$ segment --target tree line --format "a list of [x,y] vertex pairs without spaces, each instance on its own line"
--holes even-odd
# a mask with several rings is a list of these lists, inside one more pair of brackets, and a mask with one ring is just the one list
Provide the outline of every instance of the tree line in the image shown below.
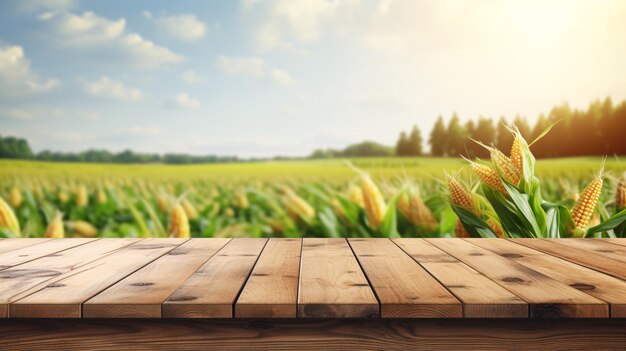
[[194,155],[170,153],[162,155],[149,153],[139,153],[127,150],[116,153],[105,150],[96,150],[94,149],[81,152],[57,152],[46,150],[37,153],[33,153],[27,141],[24,139],[13,137],[4,137],[0,136],[0,158],[35,160],[46,161],[69,162],[113,163],[155,163],[178,164],[213,163],[235,162],[242,161],[235,156]]
[[[549,126],[556,123],[549,133],[531,147],[535,156],[544,158],[557,157],[611,155],[626,155],[626,139],[623,135],[626,130],[626,100],[616,105],[608,98],[591,102],[587,109],[573,109],[566,103],[556,106],[547,115],[541,114],[532,127],[526,119],[518,115],[510,121],[503,117],[495,121],[491,118],[483,117],[463,123],[455,112],[446,123],[440,115],[429,134],[430,155],[441,157],[455,157],[462,155],[473,157],[488,157],[488,151],[470,139],[476,140],[488,145],[493,143],[500,149],[505,150],[511,147],[513,140],[507,126],[515,125],[529,142],[535,139]],[[418,127],[413,127],[410,133],[401,132],[394,151],[396,156],[422,156],[422,141]]]

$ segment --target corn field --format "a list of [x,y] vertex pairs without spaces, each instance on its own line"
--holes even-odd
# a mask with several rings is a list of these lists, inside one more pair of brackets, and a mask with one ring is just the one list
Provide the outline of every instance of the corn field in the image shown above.
[[516,130],[512,129],[515,139],[511,150],[500,150],[484,144],[491,154],[489,162],[467,159],[461,167],[454,166],[442,171],[440,167],[426,175],[407,166],[374,178],[367,162],[390,162],[362,160],[342,165],[342,172],[349,172],[347,179],[332,177],[324,179],[318,174],[308,179],[282,177],[239,179],[235,177],[194,176],[186,177],[183,170],[177,179],[164,179],[145,176],[131,170],[124,176],[97,176],[68,173],[42,173],[35,165],[25,172],[19,164],[12,172],[0,170],[0,237],[351,237],[626,237],[626,181],[623,162],[593,159],[596,174],[581,172],[578,176],[562,174],[563,168],[546,172],[540,179],[536,173],[536,163],[528,143]]

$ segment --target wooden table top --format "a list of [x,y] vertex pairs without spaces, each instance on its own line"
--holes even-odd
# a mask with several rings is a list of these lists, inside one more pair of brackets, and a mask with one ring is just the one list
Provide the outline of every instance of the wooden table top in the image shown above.
[[556,318],[626,318],[626,239],[370,239],[328,239],[316,238],[294,239],[258,239],[248,238],[226,239],[4,239],[0,240],[0,317],[9,318]]

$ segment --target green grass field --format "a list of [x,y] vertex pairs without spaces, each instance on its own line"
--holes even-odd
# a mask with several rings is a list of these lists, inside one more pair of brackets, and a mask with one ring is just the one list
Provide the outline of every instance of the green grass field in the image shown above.
[[[157,181],[162,180],[172,181],[194,179],[200,179],[219,182],[278,181],[291,179],[301,181],[345,182],[355,178],[355,172],[345,165],[349,161],[355,166],[371,174],[374,178],[391,180],[406,176],[418,179],[425,179],[441,178],[444,171],[452,171],[466,168],[466,162],[459,158],[439,158],[421,157],[419,158],[363,158],[347,160],[340,159],[322,160],[275,161],[246,163],[189,165],[165,165],[161,164],[139,165],[37,162],[27,161],[0,160],[0,176],[6,181],[11,178],[65,178],[87,180],[101,180],[105,178],[138,178]],[[577,158],[538,160],[536,173],[541,177],[555,178],[560,177],[577,180],[585,179],[597,172],[602,163],[602,159],[595,157],[581,157]],[[618,174],[626,169],[626,158],[614,158],[606,160],[606,170]]]

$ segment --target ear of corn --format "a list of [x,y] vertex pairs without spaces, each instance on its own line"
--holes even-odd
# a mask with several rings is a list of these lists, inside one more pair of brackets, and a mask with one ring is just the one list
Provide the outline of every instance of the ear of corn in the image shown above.
[[590,182],[581,194],[580,198],[572,210],[572,217],[576,229],[583,229],[587,227],[600,195],[603,183],[603,179],[600,173],[599,175]]
[[311,221],[315,216],[315,209],[307,202],[295,193],[291,188],[285,187],[284,190],[284,202],[288,213],[292,218],[297,219],[301,219],[307,222]]
[[103,204],[107,203],[108,199],[106,194],[103,189],[99,189],[97,193],[96,198],[97,203],[102,205]]
[[522,147],[521,136],[517,134],[516,134],[513,142],[510,154],[510,159],[514,166],[517,171],[517,172],[522,173],[523,165]]
[[13,210],[5,200],[0,196],[0,228],[6,229],[15,235],[20,235],[20,226],[17,218]]
[[73,233],[78,235],[82,237],[95,237],[98,232],[97,228],[90,223],[85,221],[73,221],[68,223],[68,226]]
[[486,165],[480,164],[476,162],[470,161],[471,168],[478,177],[485,183],[492,188],[506,194],[507,192],[505,187],[497,173],[494,169]]
[[57,212],[52,220],[49,222],[44,236],[47,238],[63,238],[65,234],[64,228],[64,224],[62,219],[63,215],[61,212]]
[[176,203],[172,208],[170,214],[170,221],[168,231],[169,237],[184,238],[190,238],[190,232],[189,221],[186,213],[184,209],[180,204]]
[[363,197],[364,208],[371,226],[375,229],[379,228],[387,209],[384,199],[379,189],[369,176],[365,174],[361,174],[361,189]]
[[84,185],[80,185],[77,189],[76,194],[76,205],[79,207],[83,207],[87,205],[88,201],[88,193],[86,188]]
[[182,199],[182,206],[185,212],[188,219],[191,220],[195,220],[198,218],[198,214],[196,209],[190,201],[186,199]]
[[474,202],[471,194],[466,190],[464,186],[459,183],[456,179],[449,175],[446,175],[447,179],[448,190],[450,195],[451,202],[456,205],[468,209],[474,209]]
[[496,168],[503,178],[508,182],[514,185],[518,185],[521,177],[521,174],[509,157],[508,157],[499,150],[494,147],[490,148],[491,159]]
[[362,207],[364,206],[363,194],[360,187],[355,186],[351,186],[349,190],[349,199]]
[[17,187],[14,187],[10,190],[9,195],[9,199],[11,206],[15,209],[19,208],[22,203],[23,200],[22,195],[20,191]]
[[430,230],[434,230],[437,224],[437,220],[430,209],[426,205],[416,189],[409,189],[399,197],[396,205],[398,209],[402,214],[412,225],[421,226],[425,229]]
[[468,232],[459,218],[457,221],[455,227],[455,233],[456,237],[461,238],[469,238],[470,236]]

